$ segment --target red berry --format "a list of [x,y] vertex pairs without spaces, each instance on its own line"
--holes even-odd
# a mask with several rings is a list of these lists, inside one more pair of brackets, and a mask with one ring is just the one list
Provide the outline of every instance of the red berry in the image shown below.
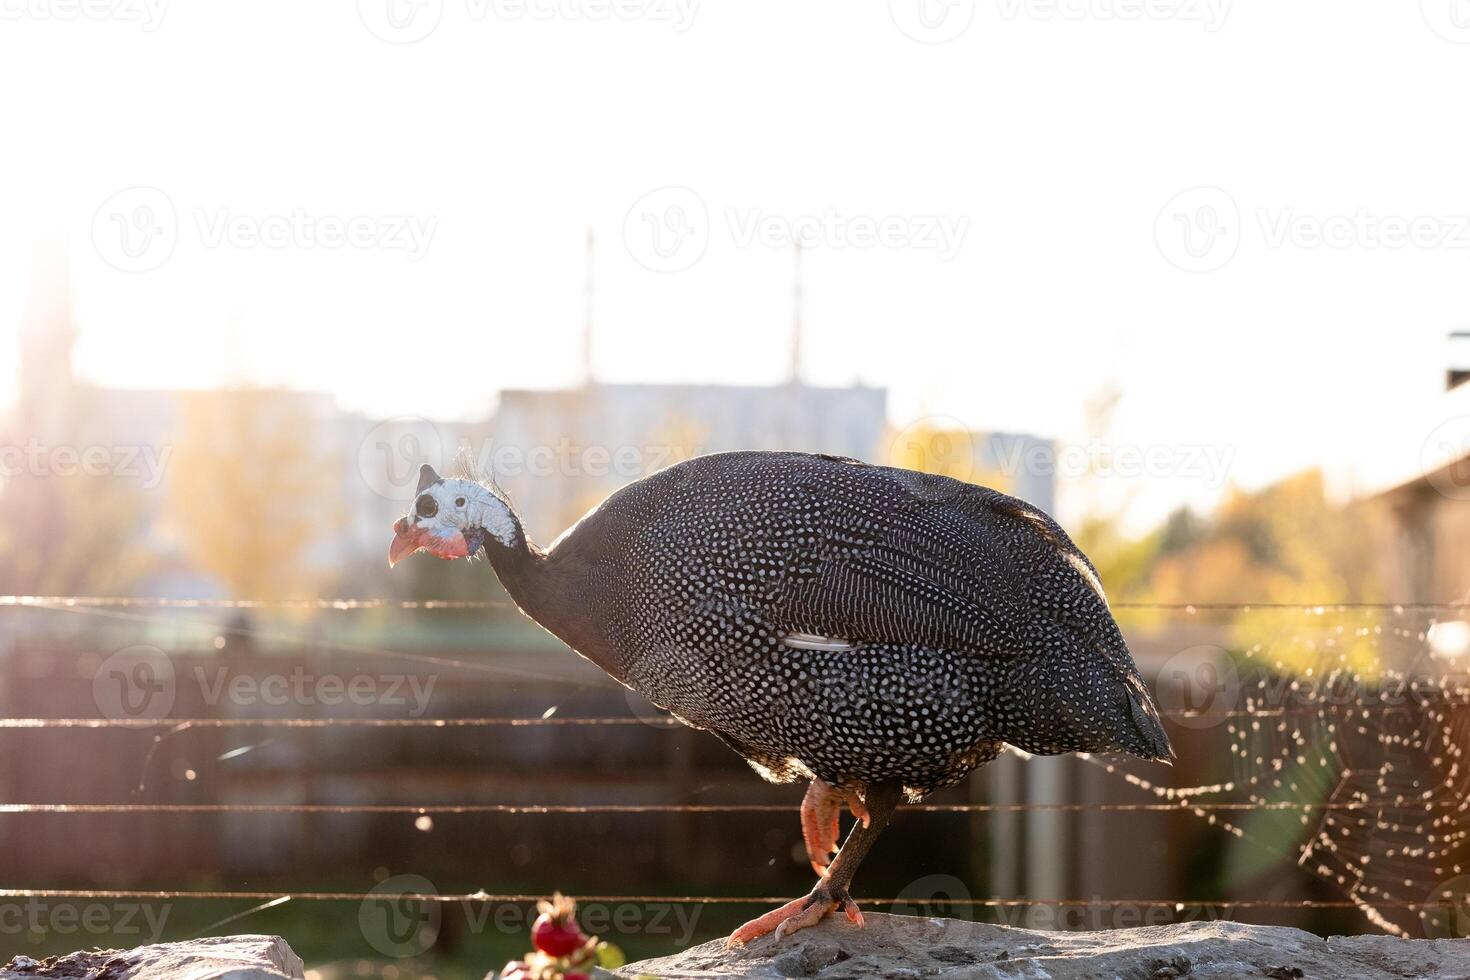
[[559,920],[551,915],[544,913],[537,918],[532,929],[532,941],[537,949],[553,957],[562,957],[568,955],[580,947],[585,940],[574,920]]
[[539,916],[532,926],[532,939],[535,947],[549,956],[557,958],[566,956],[577,950],[586,942],[586,938],[581,932],[574,917],[575,903],[558,892],[548,901],[538,902]]
[[563,975],[563,980],[591,980],[590,975],[580,972],[569,972]]

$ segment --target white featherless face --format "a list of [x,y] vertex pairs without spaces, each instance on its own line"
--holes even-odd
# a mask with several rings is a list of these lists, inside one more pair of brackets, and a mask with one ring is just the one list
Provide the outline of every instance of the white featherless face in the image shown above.
[[440,478],[430,465],[421,468],[417,491],[408,513],[394,524],[395,536],[389,551],[390,566],[412,553],[422,550],[446,560],[473,556],[484,544],[487,536],[506,546],[514,545],[517,527],[509,505],[493,491],[472,480]]

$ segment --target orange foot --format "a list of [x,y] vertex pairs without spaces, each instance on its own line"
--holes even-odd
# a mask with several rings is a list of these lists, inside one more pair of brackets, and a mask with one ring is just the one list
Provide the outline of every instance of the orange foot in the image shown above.
[[727,947],[737,947],[773,931],[777,941],[783,936],[817,924],[833,909],[841,906],[850,922],[859,927],[864,925],[862,913],[845,888],[839,888],[824,880],[808,895],[790,902],[739,927],[727,940]]
[[870,816],[861,798],[855,790],[839,789],[819,778],[814,777],[803,800],[801,808],[801,820],[804,840],[812,866],[819,876],[826,876],[830,857],[837,851],[839,835],[839,817],[841,806],[846,804],[855,817],[866,827],[870,825]]

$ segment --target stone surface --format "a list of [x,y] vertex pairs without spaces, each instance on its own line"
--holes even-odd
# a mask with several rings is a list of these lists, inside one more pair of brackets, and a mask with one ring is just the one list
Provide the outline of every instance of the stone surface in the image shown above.
[[865,913],[867,926],[860,930],[838,916],[777,942],[768,936],[736,950],[727,950],[722,939],[674,955],[628,965],[617,973],[625,977],[649,975],[670,979],[727,977],[906,978],[1007,978],[1014,980],[1071,980],[1077,978],[1140,980],[1238,980],[1244,978],[1323,980],[1327,978],[1437,978],[1470,979],[1470,940],[1403,940],[1385,936],[1321,937],[1295,929],[1216,921],[1094,932],[1042,932],[974,922]]
[[83,951],[39,960],[18,956],[0,969],[0,980],[19,980],[23,978],[67,978],[71,980],[302,980],[303,963],[282,938],[262,935],[242,935],[205,938],[184,942],[143,946],[127,951],[101,950]]

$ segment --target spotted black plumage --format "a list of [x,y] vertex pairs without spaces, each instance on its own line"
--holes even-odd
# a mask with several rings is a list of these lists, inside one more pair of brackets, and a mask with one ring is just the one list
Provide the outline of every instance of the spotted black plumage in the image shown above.
[[[395,524],[389,563],[422,549],[447,559],[474,554],[482,545],[508,593],[528,615],[607,671],[690,724],[714,732],[774,782],[811,779],[801,808],[803,840],[819,881],[810,894],[745,924],[731,935],[732,944],[807,927],[838,907],[859,926],[863,917],[847,886],[904,795],[913,800],[958,780],[1011,744],[1035,753],[1121,749],[1152,760],[1170,757],[1169,741],[1110,613],[1094,568],[1046,514],[1010,496],[953,480],[827,456],[751,452],[705,456],[673,467],[619,490],[544,552],[529,542],[509,502],[495,489],[422,469],[414,508]],[[834,859],[842,805],[859,818]]]
[[1092,565],[1047,515],[1014,497],[951,479],[833,457],[792,453],[742,452],[698,457],[620,489],[541,555],[518,534],[509,544],[488,540],[488,554],[511,594],[533,617],[626,684],[688,723],[718,735],[768,778],[780,782],[816,776],[837,787],[897,781],[911,800],[957,781],[1011,744],[1032,753],[1121,750],[1154,760],[1170,756],[1170,745],[1112,616]]

